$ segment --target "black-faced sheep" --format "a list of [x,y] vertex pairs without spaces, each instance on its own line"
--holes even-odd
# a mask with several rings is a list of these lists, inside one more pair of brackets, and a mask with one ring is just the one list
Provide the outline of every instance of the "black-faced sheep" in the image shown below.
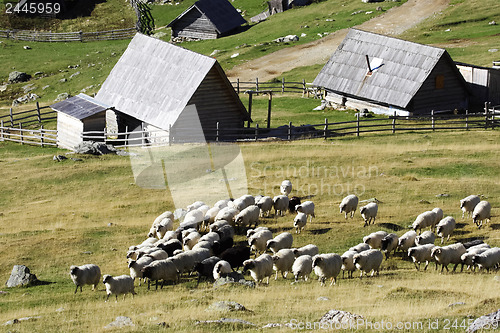
[[296,258],[303,255],[308,255],[312,257],[318,254],[319,252],[319,250],[317,246],[313,244],[309,244],[299,248],[294,248],[293,251]]
[[216,263],[213,270],[213,276],[214,280],[224,277],[232,272],[232,269],[230,265],[227,261],[221,260]]
[[415,243],[417,246],[421,245],[430,244],[434,244],[436,236],[435,235],[432,231],[427,230],[420,235],[415,238]]
[[475,207],[472,215],[473,221],[478,227],[479,230],[482,226],[484,221],[488,220],[488,222],[491,218],[491,206],[489,202],[487,201],[481,201]]
[[124,299],[127,293],[131,293],[132,297],[136,294],[134,290],[134,280],[128,275],[122,275],[114,277],[107,274],[103,276],[103,283],[105,284],[107,297],[105,301],[107,302],[111,294],[114,294],[117,300],[118,295],[124,295]]
[[435,222],[436,218],[436,213],[433,211],[426,211],[417,216],[417,217],[412,225],[412,229],[416,231],[419,230],[419,233],[421,233],[423,228],[424,229],[428,227],[432,227]]
[[441,273],[445,267],[448,272],[447,264],[454,264],[453,272],[455,271],[457,266],[461,263],[461,257],[466,251],[466,250],[462,243],[457,243],[442,247],[435,247],[431,252],[431,256],[435,259],[437,263],[442,265]]
[[303,278],[306,282],[307,281],[309,276],[312,271],[312,258],[311,256],[306,254],[307,255],[301,255],[296,258],[292,266],[292,271],[294,275],[295,279],[295,282],[298,282],[299,278]]
[[388,235],[388,233],[384,231],[379,231],[371,233],[363,238],[363,242],[367,244],[373,249],[380,249],[381,245],[382,239]]
[[269,284],[269,278],[273,273],[273,264],[272,257],[268,254],[263,254],[255,259],[248,259],[243,262],[243,272],[250,271],[252,277],[258,285],[260,283],[267,277],[267,284]]
[[277,280],[278,272],[281,272],[283,278],[286,278],[287,274],[291,271],[295,258],[294,254],[292,249],[281,249],[272,257],[273,263],[273,268],[276,272],[275,280]]
[[275,210],[275,214],[276,216],[280,215],[281,216],[285,215],[289,205],[289,198],[285,195],[278,195],[280,196],[275,196],[273,199],[273,206]]
[[95,290],[100,281],[101,273],[100,269],[97,265],[93,264],[87,264],[80,266],[70,266],[70,276],[73,282],[76,286],[75,295],[79,286],[82,293],[82,285],[92,285],[92,290]]
[[273,208],[273,201],[271,197],[269,196],[265,196],[261,198],[260,198],[258,202],[256,202],[256,205],[259,207],[260,211],[260,216],[263,217],[264,217],[264,215],[268,217],[272,208]]
[[235,216],[235,223],[237,226],[244,227],[251,227],[253,224],[255,228],[256,227],[259,219],[260,214],[260,210],[259,207],[255,206],[254,204],[243,209],[240,213]]
[[465,198],[460,200],[460,207],[463,213],[461,218],[464,218],[466,213],[468,217],[469,216],[473,213],[475,206],[481,201],[479,196],[475,195],[470,195]]
[[[419,270],[420,266],[420,263],[425,261],[426,263],[424,270],[426,270],[430,262],[433,261],[433,257],[431,256],[432,250],[436,247],[432,244],[424,244],[426,245],[415,246],[417,247],[412,247],[408,249],[408,257],[412,258],[413,261],[417,270]],[[436,270],[437,268],[437,262],[436,264]]]
[[456,222],[454,218],[450,216],[447,216],[447,217],[439,221],[439,222],[436,227],[436,229],[437,235],[441,237],[441,244],[443,244],[445,236],[447,241],[448,241],[456,225]]
[[360,212],[362,217],[363,217],[365,223],[364,226],[369,226],[372,222],[375,223],[376,218],[378,211],[378,207],[377,203],[372,202],[374,203],[369,203],[366,205],[360,208]]
[[358,203],[359,199],[356,195],[347,195],[342,201],[339,206],[340,210],[340,213],[344,212],[345,214],[345,219],[347,219],[347,217],[350,212],[351,216],[352,219],[354,215],[357,208]]
[[325,285],[325,279],[331,279],[330,287],[332,284],[336,284],[336,279],[340,272],[342,267],[342,258],[338,254],[334,253],[329,253],[325,254],[320,254],[313,257],[313,261],[312,266],[321,283],[321,285]]
[[267,249],[271,250],[275,255],[279,250],[287,248],[291,248],[293,243],[293,235],[288,232],[283,232],[272,239],[267,241]]
[[295,211],[298,212],[303,213],[310,217],[310,221],[312,221],[312,218],[315,217],[315,212],[314,214],[315,207],[314,203],[311,201],[306,201],[300,204],[295,207]]
[[388,259],[391,251],[395,251],[394,252],[395,255],[398,245],[399,238],[396,234],[392,233],[384,237],[381,242],[381,250],[386,253],[385,254],[386,259]]
[[380,267],[383,260],[383,255],[380,251],[375,249],[371,249],[357,254],[353,256],[353,261],[356,266],[361,272],[360,278],[362,278],[365,272],[366,274],[370,272],[372,277],[375,272],[378,276],[379,274]]

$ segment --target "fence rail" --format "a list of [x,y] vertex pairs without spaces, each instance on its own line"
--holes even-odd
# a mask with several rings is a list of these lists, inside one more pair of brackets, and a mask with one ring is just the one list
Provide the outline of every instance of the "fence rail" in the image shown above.
[[137,31],[135,28],[129,28],[125,29],[121,29],[95,32],[73,32],[59,33],[25,30],[0,30],[0,38],[10,39],[24,41],[49,42],[66,42],[75,41],[82,42],[104,40],[108,40],[129,39],[133,37]]
[[312,86],[312,83],[306,83],[304,79],[301,82],[287,81],[283,77],[281,82],[277,81],[273,82],[260,82],[257,77],[254,81],[240,81],[239,78],[235,81],[231,82],[232,86],[238,94],[243,93],[247,91],[252,91],[256,93],[260,91],[264,92],[283,93],[300,93],[304,96],[310,97],[311,95],[316,98],[320,98],[322,94],[320,88]]
[[23,129],[20,123],[18,128],[12,127],[8,127],[4,126],[3,122],[4,121],[0,120],[0,141],[6,141],[17,142],[23,144],[30,144],[43,146],[57,146],[57,130],[44,129],[42,124],[38,130],[28,129]]
[[57,112],[51,109],[50,106],[45,106],[41,107],[37,101],[35,109],[24,111],[18,112],[14,112],[12,108],[9,109],[9,114],[0,116],[0,121],[2,121],[5,126],[14,127],[21,125],[24,126],[33,124],[38,123],[39,125],[44,122],[52,120],[57,119]]

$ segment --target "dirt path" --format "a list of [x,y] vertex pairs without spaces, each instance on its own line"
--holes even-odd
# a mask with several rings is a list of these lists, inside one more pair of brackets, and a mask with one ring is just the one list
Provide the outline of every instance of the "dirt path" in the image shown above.
[[[326,63],[336,49],[347,33],[347,29],[343,29],[335,32],[323,38],[312,42],[283,49],[235,67],[226,73],[232,81],[238,78],[242,81],[253,81],[257,77],[263,82],[279,76],[284,72],[299,67]],[[388,35],[398,35],[438,12],[446,8],[449,4],[449,0],[410,0],[402,5],[391,9],[383,14],[355,27],[363,30]]]

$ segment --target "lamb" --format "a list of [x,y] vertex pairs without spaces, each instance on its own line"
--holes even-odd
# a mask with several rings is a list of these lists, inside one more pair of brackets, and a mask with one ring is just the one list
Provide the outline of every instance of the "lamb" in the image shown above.
[[295,229],[297,234],[301,233],[302,231],[305,227],[307,223],[307,215],[301,212],[298,212],[296,217],[294,219],[294,223],[293,225]]
[[317,246],[313,244],[309,244],[299,248],[292,249],[296,258],[303,255],[308,255],[312,257],[318,254],[319,252],[319,250]]
[[408,249],[415,246],[415,240],[417,236],[417,234],[414,230],[410,230],[404,234],[400,237],[399,238],[398,245],[398,249],[401,251],[406,255],[408,251]]
[[472,249],[470,248],[466,250],[468,251],[461,256],[461,261],[462,265],[461,268],[461,272],[463,271],[463,267],[467,264],[467,270],[469,270],[472,266],[474,271],[475,270],[475,266],[473,260],[474,256],[480,254],[489,250],[489,247],[477,247]]
[[381,250],[386,253],[385,254],[386,259],[388,259],[391,251],[394,250],[394,254],[395,254],[398,246],[399,238],[396,234],[392,233],[384,237],[381,242]]
[[351,213],[351,217],[352,219],[354,215],[357,208],[358,203],[359,199],[356,195],[349,195],[344,198],[343,199],[339,206],[340,210],[340,213],[344,212],[345,214],[345,219],[347,219],[348,214]]
[[297,212],[303,213],[310,216],[310,222],[311,222],[313,217],[315,217],[315,213],[314,212],[315,206],[313,202],[311,201],[306,201],[300,204],[295,207],[296,212]]
[[289,208],[288,206],[289,212],[294,213],[296,212],[295,208],[296,206],[301,204],[301,202],[300,198],[296,196],[291,196],[293,197],[289,198]]
[[275,280],[277,280],[278,272],[281,272],[282,277],[286,279],[287,274],[292,270],[292,266],[295,260],[295,257],[292,249],[282,249],[275,253],[276,254],[272,257],[273,263],[273,268],[276,272]]
[[420,235],[415,237],[415,243],[417,246],[421,245],[430,244],[434,244],[436,236],[435,235],[432,231],[425,231]]
[[228,249],[221,253],[220,256],[221,259],[226,261],[230,263],[230,264],[233,269],[237,269],[241,266],[243,265],[244,261],[250,259],[250,247],[239,245],[241,246],[236,246]]
[[330,287],[332,284],[336,284],[336,279],[339,274],[342,267],[342,259],[339,254],[333,253],[328,253],[314,256],[313,259],[312,266],[316,275],[319,277],[322,286],[325,286],[325,279],[331,278]]
[[372,202],[360,208],[360,212],[363,218],[365,223],[364,226],[365,227],[369,225],[373,222],[374,224],[378,211],[378,207],[377,203],[373,202]]
[[438,223],[443,219],[444,215],[444,214],[441,208],[435,207],[437,208],[432,209],[432,210],[436,215],[434,222],[431,227],[431,230],[435,228]]
[[442,247],[435,247],[431,252],[431,257],[435,258],[436,262],[442,265],[441,274],[445,267],[448,272],[447,264],[455,264],[453,271],[455,271],[457,266],[461,263],[461,256],[466,252],[466,248],[464,247],[462,243],[457,243]]
[[260,211],[260,216],[264,218],[264,214],[268,217],[273,206],[273,199],[269,196],[265,196],[261,198],[260,199],[260,200],[256,202],[256,205],[259,207]]
[[475,207],[472,215],[473,221],[478,227],[479,230],[482,227],[483,223],[483,221],[488,220],[488,222],[490,221],[491,217],[491,206],[489,202],[487,201],[481,201]]
[[363,242],[367,244],[373,249],[380,249],[381,247],[381,243],[382,239],[388,235],[388,233],[384,231],[376,231],[378,232],[374,232],[363,238]]
[[99,283],[101,277],[101,273],[100,269],[97,265],[93,264],[87,264],[80,266],[74,266],[74,265],[70,267],[70,276],[73,282],[76,286],[75,295],[79,286],[82,293],[82,285],[92,285],[92,290],[96,290],[95,289]]
[[427,211],[418,215],[416,219],[412,225],[412,229],[416,232],[418,228],[419,230],[419,235],[422,231],[422,229],[424,229],[433,225],[436,219],[436,213],[433,211]]
[[148,291],[150,288],[150,282],[155,280],[156,284],[156,291],[158,287],[158,280],[162,280],[161,289],[165,281],[176,281],[179,273],[180,273],[173,260],[173,258],[168,259],[154,261],[142,269],[143,277],[148,279]]
[[364,243],[359,243],[359,244],[355,246],[350,248],[348,251],[362,252],[370,249],[371,247],[367,244],[363,242]]
[[346,270],[348,273],[348,278],[352,278],[353,273],[356,269],[356,267],[353,260],[354,255],[355,255],[360,252],[348,250],[341,256],[342,261],[342,265],[341,269],[343,270],[343,277],[344,279],[344,274]]
[[197,271],[198,277],[197,284],[199,284],[202,278],[206,278],[207,279],[212,280],[214,268],[217,262],[219,262],[221,259],[215,256],[214,256],[207,258],[200,262],[195,265],[194,270],[196,273]]
[[267,241],[273,238],[272,233],[270,230],[263,230],[254,234],[248,239],[248,243],[252,250],[254,250],[256,256],[261,253],[263,253],[266,251]]
[[481,200],[479,196],[475,195],[470,195],[465,198],[460,200],[460,207],[463,213],[461,218],[464,218],[467,212],[467,216],[471,216],[476,206]]
[[292,190],[292,184],[290,180],[284,180],[281,184],[280,189],[280,193],[288,197]]
[[291,248],[291,247],[293,243],[293,235],[287,232],[283,232],[272,239],[268,240],[266,246],[266,248],[270,250],[275,254],[280,250],[282,249]]
[[243,272],[250,271],[252,277],[258,285],[261,282],[267,277],[267,284],[269,284],[269,278],[273,273],[273,264],[272,257],[268,254],[263,254],[255,259],[248,259],[243,262]]
[[[415,246],[417,247],[412,247],[408,249],[408,257],[412,258],[412,259],[417,270],[419,270],[421,262],[425,261],[426,263],[424,270],[426,270],[430,262],[434,260],[431,254],[432,250],[436,247],[432,244],[424,244],[426,245]],[[437,262],[436,264],[436,270],[437,268]]]
[[437,235],[441,237],[441,244],[443,244],[445,236],[447,241],[449,240],[450,236],[455,228],[456,224],[455,220],[452,216],[447,216],[447,217],[439,221],[439,222],[436,227],[436,229]]
[[243,227],[249,227],[253,224],[255,228],[259,219],[260,214],[260,210],[258,206],[252,205],[243,209],[240,213],[235,216],[235,221],[236,225]]
[[289,203],[289,199],[288,196],[284,195],[278,195],[280,196],[275,196],[273,199],[273,204],[275,211],[275,215],[278,215],[283,216],[288,208]]
[[372,270],[371,276],[373,276],[375,272],[378,276],[379,274],[380,267],[383,260],[383,255],[380,251],[375,249],[371,249],[354,255],[353,260],[355,265],[361,272],[360,278],[363,278],[364,273],[368,273]]
[[213,276],[214,280],[216,280],[222,277],[224,277],[232,272],[231,266],[227,261],[221,260],[215,264],[213,271]]
[[107,274],[103,276],[103,283],[105,284],[107,296],[105,302],[107,302],[111,294],[114,294],[116,298],[116,302],[117,302],[118,295],[124,294],[124,298],[127,293],[131,293],[132,297],[136,294],[134,290],[134,282],[133,278],[128,275],[122,275],[114,277]]
[[302,278],[301,277],[306,281],[307,281],[309,276],[312,271],[312,262],[313,264],[312,257],[309,255],[302,255],[298,257],[297,257],[294,262],[292,266],[292,271],[294,275],[295,279],[295,282],[298,282],[299,278]]
[[489,270],[496,267],[497,269],[500,264],[500,248],[496,247],[494,247],[480,254],[475,255],[472,260],[474,265],[478,266],[480,271],[482,268],[486,269],[489,273]]
[[141,278],[143,278],[142,269],[146,266],[153,262],[154,260],[151,256],[146,256],[137,260],[133,260],[129,261],[128,266],[128,267],[130,271],[130,275],[135,282],[136,277],[137,278],[139,279],[139,285],[141,285]]

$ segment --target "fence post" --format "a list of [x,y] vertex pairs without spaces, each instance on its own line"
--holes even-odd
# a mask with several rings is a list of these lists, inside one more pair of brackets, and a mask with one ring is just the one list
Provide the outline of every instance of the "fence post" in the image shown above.
[[256,90],[258,93],[259,89],[259,85],[258,78],[256,78]]
[[240,81],[238,77],[237,80],[237,94],[240,94]]
[[267,123],[267,128],[270,128],[271,117],[272,99],[272,93],[270,90],[269,95],[268,106]]
[[14,125],[13,115],[13,111],[11,107],[9,112],[10,118],[10,127],[13,127]]
[[488,127],[488,102],[485,102],[485,129],[489,128]]
[[431,110],[431,118],[432,130],[435,131],[435,121],[434,114],[434,110]]
[[80,42],[83,42],[83,32],[81,31],[79,31],[79,34]]
[[[253,95],[250,91],[249,94],[249,102],[248,109],[249,117],[251,120],[252,108],[252,101]],[[250,119],[247,123],[247,128],[251,127],[250,126]]]
[[43,125],[41,125],[40,130],[40,136],[41,146],[43,149],[44,145],[44,129]]
[[4,127],[3,120],[0,120],[0,141],[4,141]]
[[219,131],[220,127],[219,126],[219,122],[217,122],[216,125],[216,142],[219,142],[219,133],[220,135]]
[[302,79],[303,92],[303,96],[301,97],[304,97],[306,93],[306,86],[305,79]]
[[360,113],[358,113],[360,112],[356,113],[357,123],[356,135],[358,138],[360,134],[359,130],[360,131],[359,127],[360,125]]
[[24,143],[23,133],[22,128],[22,123],[19,123],[19,129],[20,139],[22,146]]
[[326,118],[325,117],[324,133],[324,139],[326,140],[328,137],[327,133],[328,129],[328,119]]
[[396,128],[396,119],[397,113],[395,110],[394,113],[392,123],[392,133],[395,134]]
[[37,114],[39,124],[41,124],[41,115],[40,111],[39,102],[36,102]]
[[288,139],[290,142],[291,138],[291,134],[292,122],[289,122],[288,127],[288,133],[287,137],[288,135]]
[[285,91],[285,79],[283,76],[282,81],[282,90],[281,88],[282,91],[282,95]]
[[468,109],[466,109],[465,112],[465,127],[468,132]]
[[255,131],[255,141],[259,140],[258,139],[258,134],[259,126],[260,125],[256,124]]

